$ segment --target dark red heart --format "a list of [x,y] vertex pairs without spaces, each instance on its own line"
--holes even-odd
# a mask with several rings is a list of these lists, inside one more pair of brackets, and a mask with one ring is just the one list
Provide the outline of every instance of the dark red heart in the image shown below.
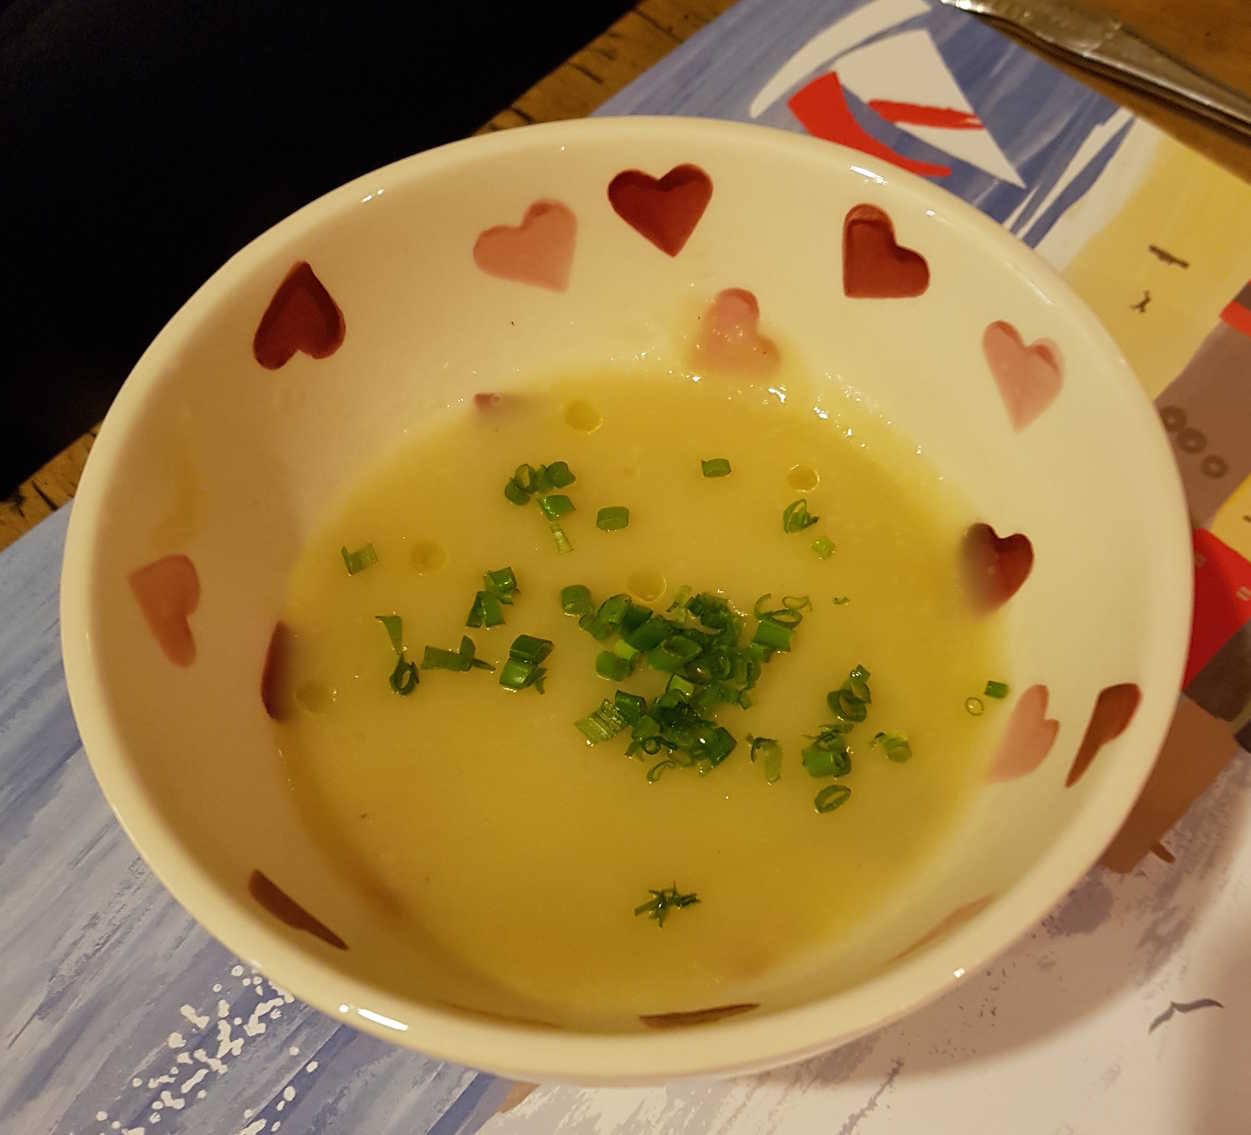
[[658,180],[641,170],[628,170],[615,175],[608,187],[608,197],[615,212],[644,237],[671,257],[675,257],[682,249],[704,213],[713,192],[713,184],[708,174],[693,164],[682,164],[675,167]]
[[927,290],[929,279],[928,265],[922,254],[897,244],[891,219],[883,210],[867,203],[852,208],[846,215],[843,226],[843,284],[845,296],[856,298],[902,298],[919,296]]
[[275,720],[285,720],[293,714],[295,706],[294,692],[292,682],[292,660],[294,637],[290,629],[281,621],[277,621],[273,629],[263,662],[260,684],[261,700],[268,715]]
[[1141,688],[1135,683],[1123,683],[1104,688],[1098,695],[1091,717],[1077,754],[1065,782],[1066,787],[1071,786],[1084,774],[1103,745],[1119,736],[1128,726],[1136,711],[1141,699]]
[[298,262],[276,290],[254,335],[253,352],[258,363],[268,369],[280,369],[298,350],[318,360],[333,354],[345,339],[345,322],[342,312],[307,262]]
[[1017,533],[1000,538],[990,525],[978,523],[971,526],[964,538],[961,551],[964,580],[974,603],[979,609],[989,612],[1001,606],[1016,593],[1030,574],[1034,558],[1032,546],[1025,534]]
[[276,918],[292,928],[310,933],[338,949],[347,950],[348,944],[325,924],[318,919],[261,871],[253,870],[249,878],[248,890],[254,900]]

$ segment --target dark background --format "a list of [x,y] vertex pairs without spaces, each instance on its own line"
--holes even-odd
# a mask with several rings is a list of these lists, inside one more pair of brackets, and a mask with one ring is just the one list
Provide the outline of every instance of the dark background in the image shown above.
[[483,0],[400,3],[248,0],[197,4],[164,0],[0,0],[0,393],[0,496],[7,492],[100,418],[141,351],[190,294],[233,252],[294,209],[346,180],[392,160],[470,133],[628,9],[629,0],[512,4]]

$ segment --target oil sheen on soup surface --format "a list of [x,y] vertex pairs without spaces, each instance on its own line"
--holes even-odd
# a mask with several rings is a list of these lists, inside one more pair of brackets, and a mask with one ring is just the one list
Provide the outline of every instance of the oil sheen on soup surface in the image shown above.
[[[964,702],[1000,673],[996,620],[972,617],[959,585],[957,545],[973,516],[908,441],[839,390],[815,399],[799,378],[770,388],[718,385],[660,372],[594,375],[448,409],[420,439],[370,472],[333,508],[295,566],[283,619],[298,637],[293,660],[296,712],[275,731],[298,807],[345,881],[378,896],[378,917],[395,941],[424,942],[420,966],[448,969],[405,978],[407,990],[582,1027],[621,1027],[639,1015],[761,999],[771,987],[821,970],[901,897],[945,841],[984,768],[990,721],[969,716]],[[663,615],[685,587],[723,597],[744,615],[740,654],[755,635],[754,601],[770,592],[762,610],[799,609],[789,646],[763,662],[747,708],[727,703],[705,714],[738,742],[716,768],[669,766],[647,778],[668,751],[626,757],[632,727],[593,745],[575,725],[621,689],[655,699],[669,676],[646,665],[616,681],[596,673],[596,657],[621,639],[599,641],[561,608],[562,587],[588,587],[596,606],[622,592]],[[535,494],[503,492],[517,465],[566,461],[576,481],[548,490],[568,497],[575,510],[556,518],[573,549],[562,553]],[[811,739],[837,720],[827,701],[863,665],[872,698],[845,735],[852,772],[830,777],[835,737],[804,766]],[[427,644],[456,652],[465,634],[488,669],[423,669],[411,694],[396,695],[397,656],[379,615],[400,615],[405,660],[420,663]],[[520,634],[551,640],[542,686],[510,691],[498,679]],[[465,627],[485,571],[508,566],[519,584],[497,627]],[[775,739],[782,752],[780,779],[769,783],[765,746],[752,762],[749,737]],[[378,561],[350,575],[341,552],[369,544]],[[628,507],[626,528],[597,528],[600,508]],[[702,461],[726,458],[730,473],[706,476]],[[891,760],[878,732],[908,740]]]

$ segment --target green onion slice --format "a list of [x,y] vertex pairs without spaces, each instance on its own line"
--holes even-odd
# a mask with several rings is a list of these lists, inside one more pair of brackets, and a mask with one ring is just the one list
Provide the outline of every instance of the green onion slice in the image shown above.
[[379,558],[372,543],[366,543],[355,551],[349,552],[346,546],[341,546],[341,553],[348,575],[354,575],[377,563]]
[[1003,699],[1008,695],[1010,688],[1006,683],[994,680],[988,680],[984,690],[984,695],[996,699]]
[[403,627],[402,617],[394,614],[375,616],[378,621],[382,623],[387,632],[393,649],[397,655],[402,655],[404,651],[402,625]]
[[594,607],[590,589],[583,585],[577,584],[563,587],[560,594],[560,600],[562,609],[566,615],[571,615],[580,617],[591,613]]
[[564,494],[548,494],[539,499],[539,507],[549,520],[555,520],[575,510],[570,498]]
[[750,760],[754,764],[759,756],[762,763],[767,783],[774,783],[781,778],[782,748],[774,738],[757,737],[753,738],[749,734],[748,739],[750,743]]
[[906,737],[900,734],[896,734],[879,731],[875,734],[871,744],[880,748],[892,762],[903,763],[909,760],[912,755],[910,744]]
[[819,522],[819,517],[809,514],[806,499],[800,498],[790,503],[784,510],[782,519],[784,532],[789,533],[799,532]]
[[710,478],[724,477],[732,472],[730,461],[725,458],[714,458],[701,461],[701,469],[703,477]]
[[466,619],[466,626],[489,628],[503,624],[504,620],[501,604],[502,600],[500,596],[491,591],[481,590],[476,593],[475,598]]
[[630,515],[629,510],[626,506],[609,506],[598,510],[596,522],[598,528],[605,531],[615,531],[628,527]]
[[835,546],[832,540],[825,537],[820,537],[811,543],[811,550],[821,559],[829,559],[835,550]]
[[851,790],[848,786],[840,784],[835,784],[827,786],[819,791],[814,798],[814,807],[817,812],[823,814],[834,811],[845,803],[851,795]]

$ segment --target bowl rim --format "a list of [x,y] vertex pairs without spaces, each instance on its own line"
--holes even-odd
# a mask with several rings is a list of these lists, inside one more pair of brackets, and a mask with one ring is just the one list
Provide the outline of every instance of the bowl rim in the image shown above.
[[[694,1035],[686,1028],[636,1033],[592,1033],[533,1025],[410,1000],[341,972],[322,960],[312,939],[298,945],[270,919],[231,896],[168,830],[124,756],[125,742],[109,711],[92,644],[91,564],[102,526],[101,502],[120,458],[128,423],[183,338],[244,277],[279,248],[354,206],[379,186],[418,182],[476,157],[599,140],[678,142],[733,148],[736,158],[767,153],[798,163],[823,163],[889,187],[901,198],[965,228],[1024,277],[1040,282],[1108,358],[1106,381],[1132,384],[1138,422],[1121,422],[1144,436],[1137,450],[1161,533],[1155,579],[1166,640],[1155,654],[1158,677],[1171,666],[1179,690],[1189,639],[1193,593],[1191,531],[1180,478],[1153,405],[1114,340],[1082,299],[1045,261],[992,220],[948,191],[858,151],[781,129],[702,118],[629,116],[592,118],[529,126],[461,140],[386,165],[325,194],[281,221],[229,258],[178,310],[138,360],[107,414],[78,489],[69,524],[61,576],[61,646],[71,706],[91,767],[118,821],[154,875],[186,910],[228,949],[331,1018],[427,1055],[522,1080],[617,1086],[754,1072],[808,1057],[890,1024],[950,990],[1028,932],[1095,863],[1131,809],[1154,763],[1176,705],[1166,698],[1145,699],[1137,714],[1142,750],[1122,756],[1122,777],[1094,787],[1060,838],[996,901],[943,938],[853,987],[805,1004],[703,1024]],[[1169,595],[1177,599],[1171,623],[1165,618]]]

